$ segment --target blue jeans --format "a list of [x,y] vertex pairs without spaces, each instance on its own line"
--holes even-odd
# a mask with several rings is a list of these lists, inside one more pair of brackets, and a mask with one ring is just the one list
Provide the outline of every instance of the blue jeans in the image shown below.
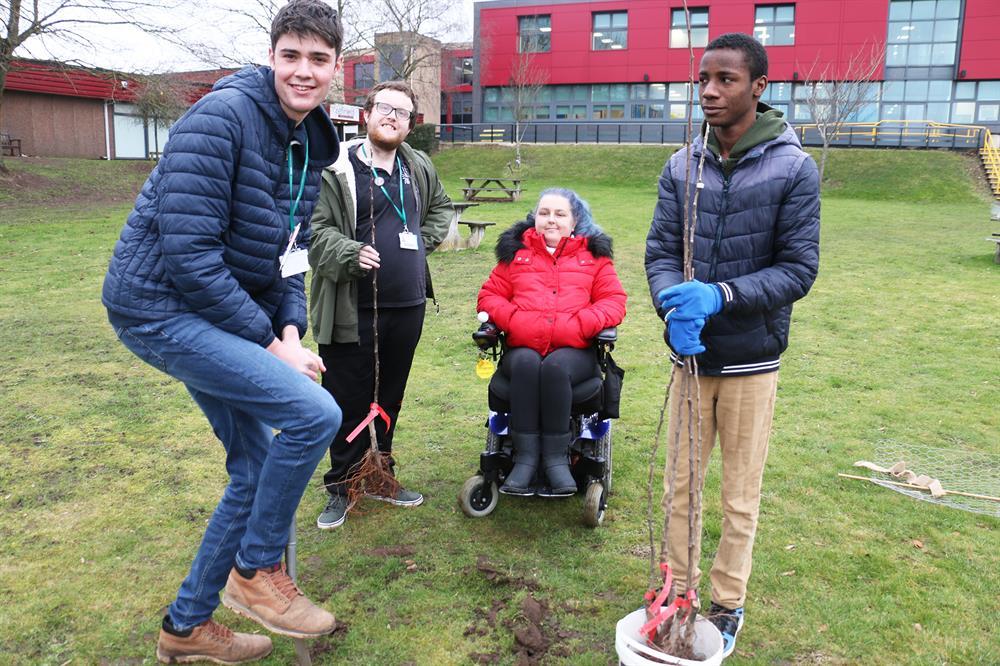
[[209,619],[219,602],[219,595],[234,564],[250,569],[265,568],[279,563],[288,540],[289,528],[305,488],[341,425],[341,410],[326,390],[258,345],[219,329],[195,314],[184,314],[168,320],[116,328],[116,333],[124,345],[148,364],[183,382],[208,419],[226,452],[226,469],[231,479],[211,518],[193,564],[168,612],[175,627],[184,630]]

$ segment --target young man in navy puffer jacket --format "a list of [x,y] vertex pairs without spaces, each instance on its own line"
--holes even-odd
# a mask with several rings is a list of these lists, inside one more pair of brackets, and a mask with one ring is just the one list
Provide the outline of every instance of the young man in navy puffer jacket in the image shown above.
[[275,632],[295,637],[319,636],[335,629],[334,615],[313,605],[290,579],[280,561],[303,490],[342,420],[337,402],[314,380],[325,369],[320,358],[300,344],[307,328],[304,283],[312,213],[323,168],[336,160],[339,144],[332,124],[322,107],[334,75],[341,70],[342,29],[337,12],[319,0],[292,0],[279,11],[272,24],[269,66],[248,68],[221,80],[172,127],[164,154],[142,189],[114,251],[102,293],[110,321],[123,344],[147,363],[183,382],[223,444],[229,484],[211,518],[190,570],[163,620],[157,647],[158,660],[169,663],[203,660],[234,664],[264,657],[273,649],[268,636],[235,633],[211,619],[223,588],[224,604]]
[[[787,346],[792,304],[807,294],[818,272],[819,214],[819,172],[780,113],[758,102],[767,84],[767,56],[763,47],[749,35],[730,33],[719,37],[707,46],[700,65],[700,103],[711,130],[706,147],[699,136],[690,148],[673,154],[660,177],[659,198],[647,240],[646,271],[654,306],[667,323],[666,335],[675,364],[684,356],[696,355],[700,377],[702,467],[697,481],[701,485],[717,433],[722,456],[722,534],[711,572],[712,605],[708,615],[724,635],[724,657],[732,653],[743,616],[781,355]],[[677,484],[672,507],[667,550],[676,581],[684,588],[688,569],[688,454],[683,450],[677,461]],[[698,160],[707,149],[693,241],[694,280],[683,281],[683,228],[686,184],[690,197],[696,190]],[[677,393],[672,397],[669,442],[688,428]],[[701,573],[695,560],[692,581],[696,588]],[[696,535],[696,558],[700,552],[700,533]]]

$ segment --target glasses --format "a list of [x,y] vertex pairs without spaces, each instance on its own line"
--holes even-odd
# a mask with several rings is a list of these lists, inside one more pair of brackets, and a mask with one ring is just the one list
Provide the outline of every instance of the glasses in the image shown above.
[[388,116],[394,113],[396,118],[401,121],[409,121],[413,115],[412,111],[402,108],[393,107],[389,104],[382,102],[374,103],[374,108],[380,115]]

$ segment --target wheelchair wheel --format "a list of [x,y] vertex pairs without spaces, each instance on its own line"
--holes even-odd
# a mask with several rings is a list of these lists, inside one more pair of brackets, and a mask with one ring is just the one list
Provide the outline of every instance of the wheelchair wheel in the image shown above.
[[485,453],[495,453],[499,451],[501,447],[501,436],[497,435],[489,428],[487,428],[486,444]]
[[587,488],[584,502],[583,515],[583,521],[587,526],[596,528],[602,524],[605,515],[607,494],[603,483],[599,482],[593,482]]
[[612,491],[612,462],[613,456],[611,436],[611,428],[599,439],[597,448],[599,453],[605,460],[605,473],[601,480],[608,496]]
[[482,475],[478,474],[469,478],[462,486],[458,498],[461,509],[468,517],[479,518],[489,515],[497,507],[499,494],[497,484],[493,482],[487,482]]

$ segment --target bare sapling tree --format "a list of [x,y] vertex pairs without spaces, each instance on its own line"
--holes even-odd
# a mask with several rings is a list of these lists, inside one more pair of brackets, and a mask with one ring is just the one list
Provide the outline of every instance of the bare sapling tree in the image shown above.
[[[261,62],[266,51],[267,42],[274,16],[288,0],[243,0],[238,3],[210,2],[201,9],[201,15],[217,27],[209,41],[186,35],[183,43],[177,44],[199,60],[219,68],[233,68]],[[345,31],[342,51],[349,51],[357,47],[358,40],[356,32],[352,30],[353,20],[346,16],[356,8],[349,0],[327,0],[328,4],[336,8]],[[254,35],[256,39],[247,39]]]
[[846,123],[855,121],[866,105],[872,104],[877,98],[878,80],[885,57],[885,46],[877,44],[863,46],[850,56],[844,68],[836,71],[833,64],[826,63],[820,64],[818,58],[806,71],[803,85],[804,97],[822,143],[819,176],[822,184],[830,145],[837,137]]
[[169,125],[178,119],[187,109],[190,105],[189,101],[196,88],[195,84],[184,80],[176,76],[161,74],[151,75],[132,75],[137,85],[135,104],[138,111],[146,119],[150,121],[158,121],[162,124]]
[[367,5],[364,12],[359,11],[354,14],[356,39],[353,48],[373,51],[376,57],[378,80],[404,80],[418,88],[420,83],[434,85],[440,82],[441,42],[462,29],[462,21],[455,16],[456,4],[447,0],[383,0]]
[[[681,356],[679,368],[672,368],[650,457],[647,496],[647,519],[650,550],[650,590],[647,594],[647,624],[643,627],[648,641],[671,657],[685,659],[702,658],[694,652],[695,623],[699,604],[693,581],[698,539],[701,529],[702,490],[700,482],[702,430],[698,365],[696,356]],[[696,161],[693,149],[693,110],[695,102],[695,63],[689,7],[684,0],[689,56],[689,75],[687,129],[685,137],[684,196],[682,208],[682,260],[684,281],[694,280],[694,243],[700,193],[704,186],[702,181],[710,126],[705,122],[700,155]],[[675,496],[679,461],[684,449],[686,443],[688,461],[687,500],[687,563],[683,594],[675,594],[672,573],[669,566],[671,517]],[[653,524],[653,483],[661,435],[667,410],[672,404],[673,436],[668,443],[667,458],[665,512],[659,552],[659,567],[657,563]],[[656,591],[661,569],[665,573],[660,591]]]
[[[20,0],[0,0],[0,121],[3,117],[2,101],[8,74],[18,51],[29,57],[33,56],[31,44],[42,50],[49,44],[73,47],[85,52],[93,52],[95,45],[92,36],[94,27],[119,26],[130,26],[149,34],[168,38],[178,33],[177,29],[167,25],[159,19],[181,6],[183,0],[34,0],[27,2]],[[7,170],[0,156],[0,173]],[[82,60],[76,64],[87,65]]]
[[533,54],[529,52],[523,52],[517,54],[512,61],[511,72],[506,92],[511,101],[514,120],[513,142],[515,147],[515,157],[513,169],[520,169],[522,162],[521,145],[528,125],[534,115],[534,106],[548,80],[548,72],[535,64]]

